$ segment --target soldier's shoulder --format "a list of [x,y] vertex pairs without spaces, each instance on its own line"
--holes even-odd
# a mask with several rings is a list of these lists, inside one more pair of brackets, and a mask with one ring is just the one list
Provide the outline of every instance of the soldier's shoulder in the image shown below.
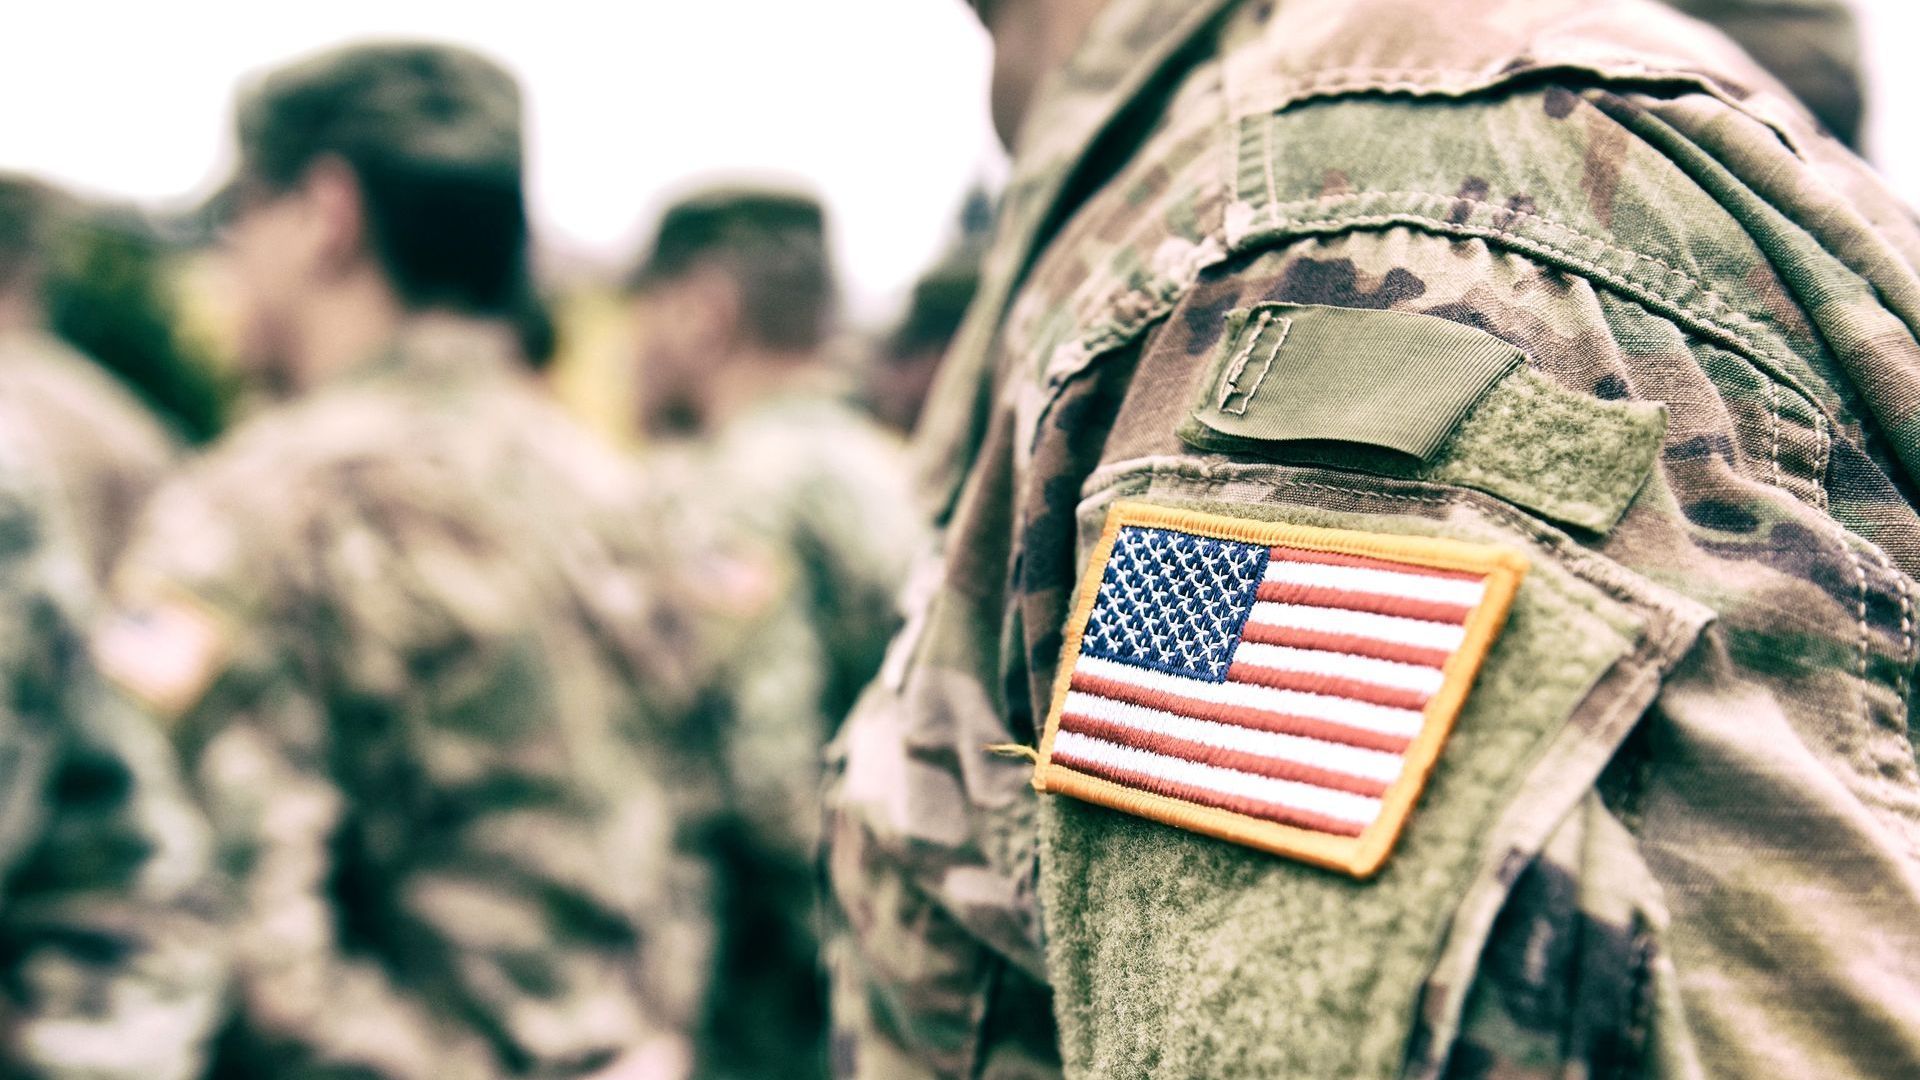
[[817,533],[827,520],[844,518],[846,529],[870,529],[876,534],[902,531],[894,519],[912,511],[910,469],[904,442],[862,410],[843,400],[826,395],[785,401],[730,426],[699,461],[681,465],[682,482],[709,489],[702,498],[717,516],[736,518],[766,532],[778,534]]
[[282,554],[312,535],[320,518],[355,513],[387,492],[376,484],[355,488],[353,498],[341,498],[356,473],[403,448],[412,432],[408,412],[376,394],[333,395],[264,409],[239,424],[160,484],[142,513],[117,575],[122,581],[162,579],[198,593],[220,593],[244,585],[247,593],[274,587],[267,580]]
[[[1566,240],[1589,239],[1688,270],[1689,255],[1663,243],[1665,223],[1679,223],[1696,247],[1705,232],[1754,233],[1754,212],[1726,196],[1737,185],[1756,207],[1780,201],[1818,202],[1862,216],[1911,248],[1916,241],[1910,217],[1864,165],[1826,132],[1791,91],[1716,28],[1653,0],[1552,0],[1518,5],[1372,0],[1341,4],[1311,0],[1255,9],[1221,31],[1219,68],[1234,166],[1223,227],[1230,247],[1265,234],[1321,231],[1331,219],[1384,227],[1398,217],[1499,234],[1518,226],[1554,229]],[[1793,182],[1818,173],[1818,184]]]
[[[1761,131],[1802,160],[1824,141],[1816,124],[1791,94],[1719,31],[1652,0],[1556,0],[1518,5],[1377,0],[1338,4],[1283,4],[1222,31],[1221,77],[1239,165],[1228,228],[1249,227],[1249,209],[1312,211],[1313,202],[1340,202],[1358,194],[1444,197],[1443,220],[1502,185],[1518,197],[1505,209],[1532,212],[1574,211],[1616,194],[1616,178],[1651,177],[1670,187],[1702,187],[1703,179],[1683,158],[1740,152],[1725,144],[1710,148],[1685,134],[1663,139],[1662,125],[1705,127],[1706,119]],[[1655,201],[1633,208],[1642,215],[1676,217],[1689,210]],[[1611,207],[1599,206],[1597,227],[1611,229]],[[1393,213],[1399,204],[1387,197],[1376,212]],[[1648,122],[1647,112],[1685,114]]]
[[393,490],[356,484],[355,497],[372,502],[416,484],[445,484],[449,477],[507,452],[498,448],[527,438],[535,426],[515,409],[486,404],[479,407],[440,408],[403,388],[371,382],[324,390],[296,401],[266,408],[231,431],[185,470],[177,487],[197,490],[206,496],[242,506],[269,505],[290,511],[299,508],[302,495],[324,495],[361,477],[376,473],[401,486]]
[[1244,52],[1237,78],[1246,86],[1249,76],[1265,77],[1274,87],[1298,94],[1335,93],[1346,87],[1394,83],[1405,94],[1464,92],[1510,80],[1514,75],[1558,71],[1646,75],[1694,72],[1753,90],[1762,79],[1752,60],[1720,32],[1653,0],[1539,0],[1523,4],[1491,5],[1462,0],[1311,0],[1251,7],[1232,16],[1222,40],[1228,49]]
[[882,471],[896,467],[904,451],[904,442],[869,413],[841,397],[825,394],[794,398],[762,410],[730,428],[721,440],[723,452],[770,470],[797,464],[804,468],[840,468],[845,462],[864,463]]
[[[1227,274],[1265,250],[1362,232],[1405,236],[1411,244],[1476,242],[1722,325],[1780,327],[1780,290],[1748,274],[1786,219],[1863,219],[1879,231],[1878,238],[1825,232],[1818,241],[1887,264],[1875,245],[1888,243],[1920,265],[1920,232],[1869,170],[1826,135],[1790,95],[1718,32],[1650,0],[1548,1],[1521,5],[1307,0],[1232,8],[1133,150],[1037,253],[1005,325],[1008,346],[1030,358],[1043,384],[1053,387],[1160,318],[1205,275]],[[1330,288],[1323,303],[1364,303],[1353,289]]]
[[109,442],[124,454],[136,455],[158,462],[172,455],[175,440],[162,423],[127,387],[89,357],[51,335],[36,335],[32,341],[14,341],[5,348],[6,362],[0,369],[0,395],[13,404],[27,423],[68,428],[67,438]]

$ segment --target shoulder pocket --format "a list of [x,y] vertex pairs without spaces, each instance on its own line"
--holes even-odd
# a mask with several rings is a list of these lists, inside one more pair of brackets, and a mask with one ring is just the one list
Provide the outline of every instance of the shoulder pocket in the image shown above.
[[[1045,799],[1041,869],[1049,961],[1067,1060],[1081,1075],[1390,1077],[1443,1048],[1423,1036],[1456,1027],[1481,950],[1516,880],[1584,797],[1710,617],[1705,609],[1580,548],[1551,527],[1470,490],[1284,465],[1159,459],[1115,465],[1092,478],[1079,518],[1086,558],[1104,558],[1094,537],[1112,538],[1111,521],[1154,520],[1175,532],[1222,534],[1221,522],[1245,522],[1248,537],[1264,545],[1276,530],[1325,549],[1330,537],[1376,537],[1370,557],[1408,564],[1362,568],[1409,578],[1436,562],[1422,553],[1496,553],[1525,567],[1502,629],[1485,650],[1390,856],[1368,880],[1321,868],[1335,863],[1260,848],[1118,802],[1062,796]],[[1381,581],[1306,582],[1313,589],[1281,600],[1339,621],[1368,613],[1349,637],[1402,637],[1453,618],[1436,607],[1383,615],[1362,602]],[[1086,578],[1075,620],[1092,618],[1088,590],[1136,585],[1130,626],[1141,635],[1167,631],[1161,616],[1197,602],[1190,582],[1125,578],[1110,566]],[[1347,708],[1358,692],[1344,681],[1295,686],[1289,700],[1258,703],[1268,711],[1312,717]],[[1292,643],[1292,660],[1339,660],[1359,650],[1327,639]],[[1259,771],[1238,760],[1215,763],[1206,781],[1238,782],[1227,773]],[[1377,689],[1391,671],[1344,673]],[[1059,677],[1070,687],[1077,657],[1067,656]],[[1308,799],[1321,777],[1294,776]]]

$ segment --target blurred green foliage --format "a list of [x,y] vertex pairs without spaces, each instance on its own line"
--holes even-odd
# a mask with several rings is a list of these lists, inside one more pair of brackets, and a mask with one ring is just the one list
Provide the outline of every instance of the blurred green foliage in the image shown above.
[[176,304],[169,278],[172,260],[178,257],[171,246],[137,221],[118,221],[111,215],[100,215],[94,220],[72,223],[60,230],[48,254],[43,285],[49,321],[54,331],[113,373],[191,443],[205,443],[221,432],[230,396],[210,356],[201,355],[179,331]]

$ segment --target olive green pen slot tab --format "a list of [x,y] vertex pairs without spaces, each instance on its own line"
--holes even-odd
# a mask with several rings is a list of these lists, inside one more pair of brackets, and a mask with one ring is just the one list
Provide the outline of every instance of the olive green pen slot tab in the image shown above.
[[1224,434],[1273,441],[1332,440],[1382,446],[1425,459],[1431,456],[1485,392],[1523,360],[1520,350],[1480,331],[1432,317],[1396,312],[1262,303],[1230,316],[1227,350],[1195,419]]
[[1200,378],[1180,439],[1201,450],[1336,467],[1478,489],[1564,524],[1605,534],[1618,522],[1653,470],[1665,431],[1665,408],[1656,402],[1604,400],[1580,394],[1531,369],[1519,348],[1471,326],[1423,314],[1273,302],[1231,311],[1222,344]]

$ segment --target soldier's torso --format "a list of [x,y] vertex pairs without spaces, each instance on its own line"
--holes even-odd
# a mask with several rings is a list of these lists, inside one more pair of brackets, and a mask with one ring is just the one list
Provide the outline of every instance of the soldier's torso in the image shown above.
[[[279,843],[304,842],[297,819],[259,819],[246,778],[283,776],[285,806],[340,815],[321,901],[331,905],[344,959],[378,964],[464,1055],[478,1038],[497,1041],[502,1055],[570,1055],[645,999],[650,1021],[684,1021],[692,967],[668,958],[672,836],[665,780],[641,755],[676,683],[647,557],[636,554],[635,493],[625,461],[578,429],[523,377],[510,355],[458,342],[410,341],[384,363],[247,424],[160,493],[116,581],[120,607],[141,626],[128,640],[166,639],[176,660],[145,672],[148,705],[167,720],[245,890],[291,886],[261,874]],[[605,1008],[555,999],[568,1024],[506,1008],[476,1021],[452,1003],[474,994],[475,1010],[494,1008],[484,973],[510,923],[495,905],[516,894],[518,873],[553,891],[554,915],[528,924],[509,957],[560,995],[591,981]],[[258,999],[276,987],[271,944],[255,943],[240,968],[244,1025],[225,1066],[232,1069],[288,1039],[326,1044],[301,1017],[324,1002]],[[505,1066],[465,1057],[407,1066],[437,1076]],[[636,928],[657,918],[662,937],[643,968]]]

